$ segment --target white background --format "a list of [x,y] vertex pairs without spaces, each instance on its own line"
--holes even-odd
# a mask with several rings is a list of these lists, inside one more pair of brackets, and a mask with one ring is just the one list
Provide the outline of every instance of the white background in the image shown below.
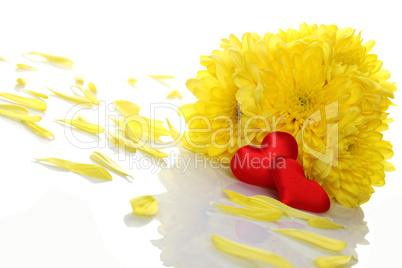
[[[389,69],[398,86],[402,77],[400,35],[401,16],[398,1],[74,1],[40,1],[0,1],[0,56],[8,60],[9,64],[0,62],[0,91],[13,92],[16,77],[29,77],[32,81],[28,88],[46,93],[43,84],[58,86],[72,84],[75,72],[95,83],[100,90],[99,98],[108,102],[121,98],[130,99],[144,107],[156,99],[162,101],[169,90],[143,75],[149,73],[175,74],[176,79],[169,84],[174,88],[181,89],[186,96],[185,102],[193,100],[185,89],[184,83],[200,69],[199,57],[219,47],[220,39],[233,33],[239,36],[248,30],[263,35],[265,31],[275,32],[280,28],[297,28],[300,23],[336,24],[340,27],[352,27],[362,31],[363,40],[376,40],[374,51],[384,63],[383,68]],[[158,225],[154,220],[139,228],[130,226],[128,199],[141,194],[158,194],[164,191],[156,176],[148,170],[130,170],[136,181],[130,184],[119,176],[111,183],[96,184],[72,174],[56,171],[32,162],[33,157],[55,156],[82,162],[89,161],[90,149],[80,149],[72,146],[65,137],[64,128],[52,120],[56,118],[63,118],[70,107],[67,103],[52,97],[48,102],[48,111],[42,124],[54,132],[56,140],[50,143],[32,134],[25,128],[7,119],[0,118],[0,229],[0,267],[55,267],[55,263],[60,267],[136,267],[161,267],[158,250],[148,240],[160,237],[156,230]],[[399,164],[401,160],[401,109],[394,106],[390,111],[395,121],[384,136],[394,144],[395,157],[391,160],[398,170],[387,175],[387,185],[376,192],[369,203],[362,206],[370,231],[366,238],[372,245],[357,247],[361,261],[356,267],[374,267],[398,262],[400,253],[398,249],[402,236],[400,230],[402,197]],[[73,58],[76,68],[72,71],[62,71],[39,65],[40,71],[35,73],[16,73],[12,64],[25,62],[19,55],[29,51],[38,51]],[[138,87],[134,90],[124,81],[129,77],[139,78]],[[121,165],[128,170],[130,161],[120,161]],[[96,117],[97,113],[86,112],[87,117]],[[86,136],[78,134],[81,139],[91,139]],[[398,91],[395,102],[400,104]],[[67,230],[69,225],[73,233]]]

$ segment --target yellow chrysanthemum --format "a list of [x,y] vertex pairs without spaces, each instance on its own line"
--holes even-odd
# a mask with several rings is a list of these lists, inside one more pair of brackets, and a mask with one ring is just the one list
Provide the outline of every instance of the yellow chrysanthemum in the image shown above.
[[381,69],[382,63],[375,54],[370,54],[374,40],[363,44],[360,34],[356,35],[354,29],[346,28],[339,30],[335,25],[310,25],[302,24],[299,30],[289,29],[285,32],[281,30],[278,34],[267,33],[262,37],[253,33],[244,34],[241,41],[233,35],[223,41],[219,50],[213,51],[211,56],[201,56],[201,63],[207,69],[199,71],[196,78],[187,80],[187,87],[199,100],[195,103],[181,106],[188,128],[183,145],[198,153],[228,162],[239,147],[249,144],[260,144],[264,136],[271,131],[284,131],[290,133],[297,139],[299,146],[299,154],[298,161],[303,165],[307,178],[319,182],[327,192],[331,199],[350,207],[367,202],[374,191],[372,186],[384,186],[384,171],[391,171],[395,169],[387,160],[393,156],[391,143],[383,140],[381,132],[387,129],[389,121],[387,110],[392,103],[389,99],[393,97],[396,88],[395,84],[387,81],[391,77],[387,70]]

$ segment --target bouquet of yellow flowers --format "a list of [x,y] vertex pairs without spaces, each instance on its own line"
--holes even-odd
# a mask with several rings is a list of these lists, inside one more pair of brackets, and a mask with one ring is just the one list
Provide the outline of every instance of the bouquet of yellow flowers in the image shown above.
[[220,49],[214,50],[210,56],[201,56],[201,63],[206,69],[198,72],[196,78],[188,80],[186,85],[199,101],[184,105],[180,109],[188,126],[183,145],[193,151],[215,159],[228,163],[239,147],[250,144],[259,145],[267,134],[273,131],[287,132],[296,138],[299,148],[298,161],[303,167],[306,177],[319,183],[325,190],[330,198],[346,206],[351,207],[367,202],[374,191],[372,186],[384,186],[385,171],[392,171],[396,168],[386,160],[393,156],[392,145],[383,139],[381,132],[387,130],[391,120],[387,112],[396,89],[395,83],[389,82],[390,75],[388,71],[382,68],[382,63],[375,54],[370,53],[375,43],[374,41],[363,42],[361,34],[350,28],[339,29],[334,25],[312,25],[302,24],[299,29],[280,30],[277,34],[267,33],[262,37],[254,33],[245,33],[241,40],[234,35],[222,40]]

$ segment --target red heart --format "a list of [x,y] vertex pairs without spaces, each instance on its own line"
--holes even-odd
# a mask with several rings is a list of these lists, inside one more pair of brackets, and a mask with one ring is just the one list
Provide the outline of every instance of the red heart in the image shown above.
[[330,207],[330,201],[328,196],[324,189],[315,181],[306,179],[302,166],[294,159],[287,157],[277,157],[275,160],[275,167],[271,169],[272,174],[279,196],[281,202],[295,208],[297,208],[313,212],[320,213],[327,211]]
[[292,135],[284,132],[271,132],[263,140],[260,148],[250,145],[242,147],[235,153],[231,161],[231,169],[235,177],[241,181],[249,184],[266,187],[273,189],[276,189],[272,176],[272,173],[270,167],[275,165],[274,160],[276,156],[284,156],[296,159],[298,154],[298,146],[296,141]]

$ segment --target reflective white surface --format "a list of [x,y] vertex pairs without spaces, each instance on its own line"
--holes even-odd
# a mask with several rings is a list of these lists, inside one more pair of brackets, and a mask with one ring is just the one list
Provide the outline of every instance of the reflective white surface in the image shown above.
[[[284,217],[278,221],[270,223],[245,219],[220,212],[217,208],[209,203],[214,202],[232,204],[221,190],[226,189],[232,190],[248,196],[262,194],[277,198],[276,192],[237,181],[230,173],[230,169],[213,169],[208,164],[206,168],[194,168],[198,160],[193,154],[183,150],[180,155],[185,159],[194,159],[186,173],[182,173],[180,167],[165,169],[159,173],[159,179],[168,192],[157,196],[160,203],[160,211],[155,218],[162,223],[158,230],[164,237],[152,243],[162,250],[161,259],[166,266],[183,267],[241,267],[255,265],[266,267],[262,263],[242,260],[222,253],[211,247],[210,236],[216,234],[243,244],[271,251],[284,257],[297,267],[310,267],[314,265],[313,258],[323,256],[340,255],[353,255],[357,260],[359,257],[355,249],[357,244],[369,244],[365,238],[368,230],[362,209],[358,207],[352,209],[333,203],[330,210],[323,215],[331,218],[336,222],[346,227],[346,229],[331,230],[315,228],[307,225],[306,221]],[[348,247],[338,253],[324,250],[270,231],[269,228],[293,228],[311,231],[347,242]]]

